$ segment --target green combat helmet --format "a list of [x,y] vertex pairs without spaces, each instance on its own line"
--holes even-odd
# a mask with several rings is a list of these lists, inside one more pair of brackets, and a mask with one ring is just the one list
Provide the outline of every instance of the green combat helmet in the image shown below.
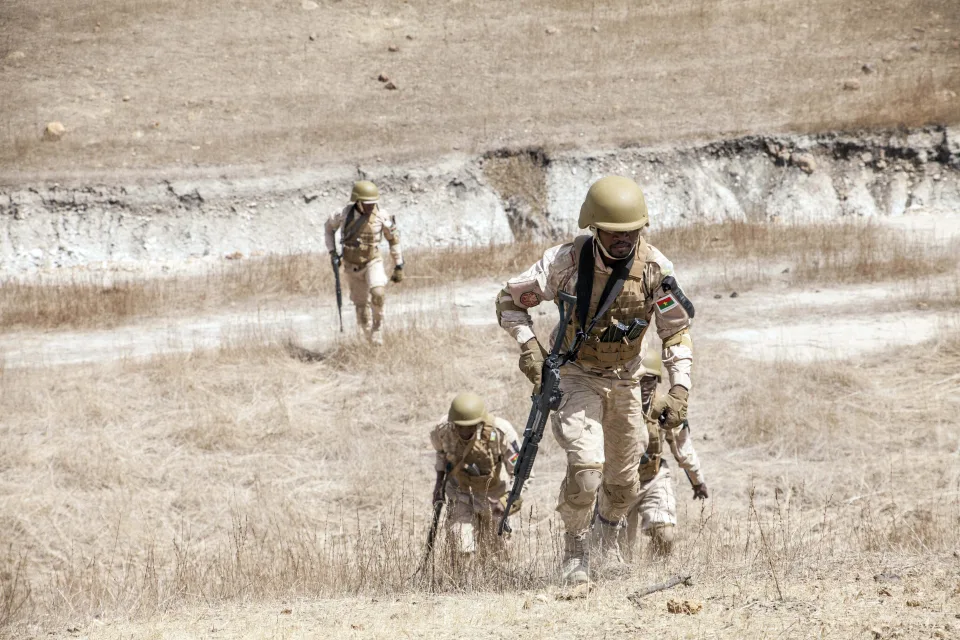
[[377,187],[372,181],[365,180],[355,182],[351,195],[351,202],[378,202],[379,198],[379,192]]
[[596,181],[590,188],[581,208],[578,223],[580,228],[594,227],[609,232],[631,231],[645,227],[649,220],[647,208],[642,190],[637,183],[628,178],[619,176],[608,176]]
[[458,426],[466,427],[469,426],[474,426],[481,422],[488,421],[488,417],[486,413],[484,402],[478,395],[470,392],[462,392],[457,395],[451,403],[448,415],[448,420]]
[[658,380],[662,378],[662,363],[660,354],[655,350],[651,349],[643,358],[641,364],[644,370],[644,375],[655,376]]

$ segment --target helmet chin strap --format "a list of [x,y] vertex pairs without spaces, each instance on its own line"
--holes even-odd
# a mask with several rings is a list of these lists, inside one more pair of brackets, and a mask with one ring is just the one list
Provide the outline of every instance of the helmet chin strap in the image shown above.
[[[592,226],[588,228],[596,241],[595,244],[600,250],[605,257],[611,260],[623,260],[629,258],[632,252],[622,258],[618,258],[611,255],[600,240],[597,227]],[[637,244],[639,241],[639,237],[637,242],[634,246],[634,252],[636,249]]]

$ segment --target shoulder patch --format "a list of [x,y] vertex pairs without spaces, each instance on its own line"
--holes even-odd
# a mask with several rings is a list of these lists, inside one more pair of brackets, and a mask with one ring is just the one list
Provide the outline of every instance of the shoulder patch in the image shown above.
[[533,307],[537,305],[541,302],[541,296],[534,291],[528,291],[521,294],[519,298],[519,303],[523,306],[528,308]]
[[661,298],[656,300],[656,304],[658,309],[662,312],[669,310],[677,304],[677,300],[675,298],[672,294],[667,294]]

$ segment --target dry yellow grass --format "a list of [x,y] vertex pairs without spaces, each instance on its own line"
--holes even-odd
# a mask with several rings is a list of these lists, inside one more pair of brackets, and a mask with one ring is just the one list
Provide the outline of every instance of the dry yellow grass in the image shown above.
[[[960,241],[940,242],[930,238],[907,236],[874,223],[856,221],[802,225],[732,222],[717,224],[697,224],[652,231],[649,240],[680,265],[701,267],[705,275],[695,284],[754,285],[770,281],[775,276],[797,285],[812,282],[856,283],[898,280],[919,280],[956,270],[960,264]],[[141,317],[215,309],[234,303],[267,304],[280,297],[320,297],[332,300],[334,284],[328,258],[322,254],[269,255],[218,266],[201,275],[124,280],[113,276],[76,275],[73,280],[47,284],[10,277],[0,284],[0,327],[88,327],[114,326]],[[533,263],[549,243],[520,242],[506,245],[407,252],[404,289],[422,288],[474,279],[501,280],[521,272]],[[936,300],[938,306],[952,306],[953,295]]]
[[[529,404],[515,364],[516,350],[497,328],[470,328],[424,319],[415,328],[390,334],[382,351],[352,340],[340,341],[321,362],[301,363],[279,345],[243,339],[225,350],[109,365],[4,372],[0,394],[0,484],[0,537],[8,543],[0,564],[0,616],[12,636],[101,619],[135,618],[192,604],[416,593],[507,592],[543,588],[552,583],[557,549],[551,505],[563,467],[563,455],[549,437],[538,463],[538,477],[508,566],[492,560],[472,568],[448,568],[445,542],[438,548],[436,565],[422,582],[411,581],[428,521],[432,461],[426,432],[458,389],[479,391],[497,413],[521,424]],[[696,439],[716,493],[704,512],[695,511],[681,486],[681,540],[675,557],[665,565],[640,565],[637,580],[688,567],[709,584],[726,579],[755,582],[775,598],[807,597],[806,579],[827,567],[852,573],[894,564],[925,563],[957,547],[960,505],[949,463],[958,445],[957,398],[948,382],[960,365],[959,336],[951,334],[934,343],[864,361],[852,373],[832,364],[758,366],[717,348],[701,348],[692,417]]]

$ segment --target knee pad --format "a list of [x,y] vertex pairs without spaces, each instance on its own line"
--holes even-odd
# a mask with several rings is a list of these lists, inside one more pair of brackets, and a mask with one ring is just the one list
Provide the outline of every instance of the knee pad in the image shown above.
[[370,290],[371,302],[372,306],[377,307],[383,307],[385,300],[385,291],[384,287],[375,287]]
[[570,464],[567,469],[567,473],[563,485],[563,493],[565,501],[578,506],[591,506],[602,481],[602,464]]
[[603,490],[606,499],[611,506],[625,511],[631,507],[639,496],[640,492],[640,481],[627,485],[617,485],[603,484]]

